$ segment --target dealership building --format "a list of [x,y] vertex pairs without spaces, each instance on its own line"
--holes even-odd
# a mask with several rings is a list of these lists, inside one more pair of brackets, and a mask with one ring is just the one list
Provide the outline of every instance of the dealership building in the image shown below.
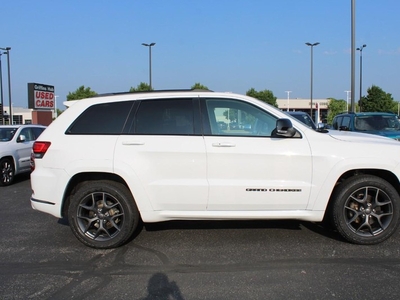
[[[283,111],[302,111],[310,114],[311,110],[311,99],[293,98],[295,99],[277,99],[277,104],[279,109]],[[313,119],[317,124],[323,122],[324,124],[328,114],[328,106],[331,99],[313,99],[312,102],[313,115]]]

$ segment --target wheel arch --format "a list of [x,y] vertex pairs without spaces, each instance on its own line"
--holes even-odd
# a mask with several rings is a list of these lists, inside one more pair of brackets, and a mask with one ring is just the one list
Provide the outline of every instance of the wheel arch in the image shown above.
[[[102,172],[86,172],[84,173],[79,173],[74,175],[70,180],[65,190],[63,198],[61,211],[62,217],[67,218],[68,214],[68,209],[71,195],[73,195],[78,186],[86,182],[103,180],[107,180],[120,183],[127,187],[128,191],[130,189],[124,179],[116,174],[112,173]],[[131,193],[134,199],[132,192]]]
[[13,155],[9,154],[10,155],[5,155],[0,158],[0,161],[4,159],[10,159],[13,163],[15,171],[17,171],[17,166],[16,161]]
[[333,198],[338,187],[345,181],[349,178],[361,175],[373,175],[381,178],[385,180],[392,185],[400,196],[400,183],[398,177],[393,173],[387,170],[377,169],[354,169],[346,172],[341,175],[336,182],[334,187],[331,193],[325,212],[325,218],[330,210],[333,203]]

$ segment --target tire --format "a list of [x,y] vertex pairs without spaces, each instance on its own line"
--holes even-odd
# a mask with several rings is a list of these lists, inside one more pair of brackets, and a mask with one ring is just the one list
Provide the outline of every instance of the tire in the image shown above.
[[357,244],[370,245],[379,243],[387,239],[395,232],[399,225],[399,211],[400,200],[399,195],[395,188],[382,178],[370,175],[360,175],[348,179],[338,187],[333,196],[331,210],[331,219],[338,232],[348,241]]
[[14,180],[15,174],[15,169],[13,160],[9,158],[4,158],[0,160],[0,165],[1,175],[0,186],[7,186],[12,184]]
[[101,180],[82,183],[71,197],[68,212],[68,220],[72,231],[77,238],[84,244],[92,248],[103,249],[114,248],[122,245],[128,241],[136,230],[140,221],[140,215],[130,191],[124,185],[111,181]]

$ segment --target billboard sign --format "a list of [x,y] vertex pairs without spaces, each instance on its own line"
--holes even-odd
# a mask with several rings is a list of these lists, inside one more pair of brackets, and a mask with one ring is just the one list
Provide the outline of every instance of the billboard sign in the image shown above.
[[49,110],[55,110],[55,91],[54,86],[42,84],[34,83],[28,83],[28,107],[32,109]]

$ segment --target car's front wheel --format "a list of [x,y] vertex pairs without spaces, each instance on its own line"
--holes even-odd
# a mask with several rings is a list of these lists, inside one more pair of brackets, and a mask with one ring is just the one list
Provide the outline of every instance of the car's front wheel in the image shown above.
[[133,198],[129,190],[122,184],[110,181],[102,180],[82,183],[71,197],[68,212],[68,220],[72,231],[79,240],[86,245],[95,248],[104,249],[117,247],[127,242],[137,228],[140,221],[140,216]]
[[12,159],[8,158],[2,158],[0,161],[1,178],[0,182],[0,186],[6,186],[12,184],[14,180],[15,174],[15,169],[14,164]]
[[360,175],[348,179],[337,188],[332,199],[331,216],[334,226],[345,239],[353,243],[366,245],[379,243],[390,237],[397,229],[400,221],[399,217],[400,201],[399,195],[395,188],[385,180],[379,177],[368,175]]

